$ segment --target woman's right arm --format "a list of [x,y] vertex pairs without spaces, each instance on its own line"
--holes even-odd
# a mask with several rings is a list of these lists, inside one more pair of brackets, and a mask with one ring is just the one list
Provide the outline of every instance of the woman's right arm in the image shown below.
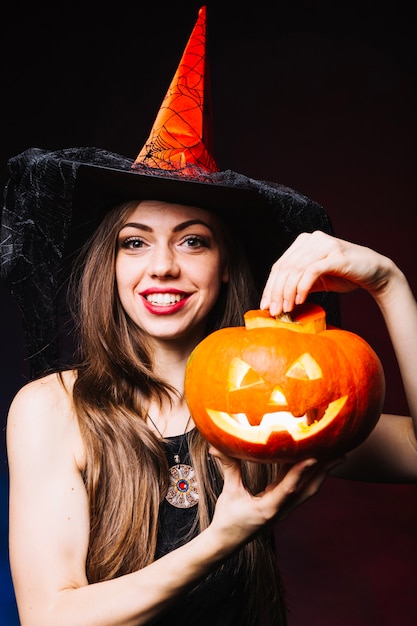
[[225,488],[219,500],[212,525],[192,541],[141,570],[104,582],[88,584],[85,568],[89,534],[88,500],[81,474],[84,464],[84,452],[76,418],[73,413],[70,394],[54,375],[28,384],[18,393],[10,409],[7,427],[7,440],[10,475],[10,561],[17,602],[22,626],[130,626],[148,623],[165,609],[175,599],[186,592],[255,534],[260,527],[278,515],[284,516],[286,512],[316,492],[325,476],[327,468],[309,468],[309,460],[294,466],[279,483],[269,486],[265,493],[254,497],[247,493],[242,486],[239,463],[221,456],[225,474]]

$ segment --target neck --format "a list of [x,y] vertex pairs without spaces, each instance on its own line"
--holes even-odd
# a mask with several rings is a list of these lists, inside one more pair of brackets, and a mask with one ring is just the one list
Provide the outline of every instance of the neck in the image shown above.
[[177,390],[183,395],[184,389],[184,375],[188,359],[192,351],[202,338],[201,333],[196,336],[172,340],[152,340],[152,351],[155,373]]
[[178,435],[187,432],[193,428],[194,424],[190,416],[190,413],[184,399],[178,397],[177,401],[173,401],[172,405],[167,401],[160,406],[157,402],[151,401],[148,408],[148,426],[158,434],[163,437],[169,437]]
[[[151,400],[147,412],[155,426],[148,419],[148,425],[165,437],[175,436],[183,433],[190,414],[184,395],[184,381],[186,365],[190,354],[201,338],[200,335],[198,338],[169,341],[157,341],[153,340],[152,345],[154,368],[155,373],[163,380],[179,393],[172,394],[170,400],[163,400],[161,406],[158,401]],[[187,431],[195,426],[191,419],[188,424]]]

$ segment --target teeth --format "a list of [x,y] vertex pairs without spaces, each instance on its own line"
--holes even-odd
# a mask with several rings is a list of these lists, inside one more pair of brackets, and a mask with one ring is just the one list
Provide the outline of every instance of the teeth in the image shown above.
[[179,294],[159,293],[154,293],[146,296],[146,298],[151,304],[158,305],[170,305],[174,304],[178,302],[184,297]]

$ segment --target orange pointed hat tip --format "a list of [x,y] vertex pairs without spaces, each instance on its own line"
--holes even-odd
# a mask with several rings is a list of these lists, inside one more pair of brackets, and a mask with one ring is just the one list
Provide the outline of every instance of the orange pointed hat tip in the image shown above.
[[212,130],[208,127],[210,121],[206,113],[210,106],[206,73],[206,6],[200,8],[197,20],[175,74],[163,101],[147,141],[132,166],[132,170],[140,170],[142,166],[167,170],[175,170],[180,176],[193,177],[200,171],[215,172],[219,169],[207,145]]

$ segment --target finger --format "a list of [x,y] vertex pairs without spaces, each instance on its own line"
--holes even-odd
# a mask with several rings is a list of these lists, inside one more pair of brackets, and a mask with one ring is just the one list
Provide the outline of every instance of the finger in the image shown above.
[[296,464],[288,467],[284,477],[281,479],[280,486],[283,492],[289,496],[297,492],[297,491],[305,481],[307,476],[311,473],[317,464],[317,460],[312,458],[311,459],[307,459]]
[[292,493],[289,493],[285,506],[281,507],[278,515],[275,521],[281,521],[285,519],[290,512],[312,497],[317,494],[330,472],[337,466],[344,462],[345,456],[322,463],[318,463],[307,466],[301,474],[298,482]]
[[278,315],[289,312],[295,307],[298,290],[298,285],[303,275],[304,270],[296,267],[286,267],[278,261],[272,269],[263,293],[260,309],[269,309],[271,315]]
[[[283,294],[288,272],[280,269],[279,261],[272,266],[272,267],[261,298],[260,308],[264,310],[269,308],[271,315],[278,315],[283,312]],[[271,303],[275,303],[275,312],[271,312]]]
[[306,299],[309,293],[317,291],[326,291],[326,279],[325,275],[326,271],[326,260],[320,260],[307,266],[294,277],[295,284],[291,285],[292,290],[290,294],[293,298],[294,305],[302,304]]
[[311,267],[318,259],[318,255],[322,258],[322,253],[316,242],[317,236],[307,233],[302,233],[274,264],[267,280],[260,305],[260,309],[269,309],[271,315],[278,315],[284,312],[289,312],[298,304],[304,302],[310,290],[318,277],[318,274],[311,274]]
[[226,455],[217,449],[213,446],[210,446],[209,453],[214,456],[220,460],[223,472],[224,482],[224,490],[231,486],[235,487],[241,484],[241,461],[238,459],[230,457]]
[[300,304],[305,301],[308,293],[301,294],[299,290],[299,285],[303,277],[303,272],[294,268],[290,271],[282,272],[271,284],[264,303],[265,307],[269,309],[271,316],[281,315],[283,313],[289,313],[294,309],[295,305]]

